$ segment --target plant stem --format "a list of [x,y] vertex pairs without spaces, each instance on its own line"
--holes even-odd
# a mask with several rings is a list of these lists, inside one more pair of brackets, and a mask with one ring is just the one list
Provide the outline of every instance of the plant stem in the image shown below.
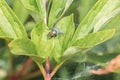
[[37,65],[38,65],[41,72],[45,80],[46,76],[46,72],[42,64],[36,61]]
[[41,73],[39,69],[38,71],[32,72],[27,74],[23,76],[22,80],[27,80],[35,77],[41,75]]
[[42,64],[36,61],[36,62],[38,65],[42,74],[44,78],[44,80],[51,80],[51,79],[54,75],[64,62],[64,61],[59,64],[55,67],[51,73],[50,72],[50,64],[49,57],[46,61],[45,69]]
[[51,80],[50,71],[50,66],[49,57],[46,61],[46,67],[45,65],[46,75],[46,80]]
[[28,67],[32,62],[33,64],[33,61],[30,57],[23,65],[21,69],[14,75],[16,78],[20,78],[18,77],[21,76],[21,75]]
[[9,45],[9,40],[7,40],[6,39],[5,44],[8,50],[9,56],[9,71],[8,76],[9,80],[14,80],[12,79],[14,72],[14,67],[13,60],[13,56],[11,52],[9,50],[8,43]]
[[13,56],[9,51],[9,61],[10,71],[9,72],[11,73],[9,73],[11,77],[14,73],[14,69],[13,65],[14,67],[13,62]]

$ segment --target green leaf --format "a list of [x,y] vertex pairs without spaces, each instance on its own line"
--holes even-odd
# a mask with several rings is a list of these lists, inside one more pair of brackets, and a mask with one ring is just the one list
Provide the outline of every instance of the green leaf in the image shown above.
[[59,58],[61,57],[62,51],[62,46],[60,44],[59,39],[56,39],[54,40],[55,46],[52,52],[52,55],[57,62],[59,62]]
[[59,29],[60,29],[61,32],[60,37],[58,37],[61,45],[64,51],[68,46],[68,45],[72,38],[73,34],[75,30],[75,28],[73,18],[73,14],[71,15],[63,18],[57,23],[56,27]]
[[8,4],[9,5],[11,6],[13,4],[14,0],[5,0]]
[[19,0],[14,0],[13,9],[15,13],[22,23],[24,24],[27,19],[29,15],[28,13]]
[[77,47],[71,47],[67,49],[59,59],[61,60],[59,61],[65,61],[71,58],[77,56],[75,54],[79,53],[81,50]]
[[24,6],[29,12],[35,20],[37,22],[41,21],[39,20],[44,20],[45,23],[47,23],[47,19],[46,21],[47,17],[46,14],[47,16],[46,11],[46,0],[21,0],[21,1]]
[[39,9],[39,11],[41,18],[45,21],[43,22],[47,23],[47,19],[46,6],[47,0],[36,0],[37,5]]
[[3,38],[8,38],[12,39],[21,38],[27,38],[27,35],[23,25],[22,24],[19,20],[15,15],[13,12],[6,3],[5,0],[0,0],[0,37]]
[[43,21],[42,21],[32,30],[31,37],[31,38],[34,43],[37,47],[37,52],[40,57],[45,58],[49,57],[50,56],[52,51],[54,47],[54,39],[52,38],[53,39],[48,39],[48,33],[50,32],[49,29],[48,29]]
[[79,39],[86,35],[91,31],[94,29],[94,31],[98,31],[102,26],[103,28],[103,25],[107,22],[113,17],[114,17],[120,13],[119,8],[120,8],[119,6],[120,0],[113,1],[111,0],[98,0],[97,2],[89,12],[87,15],[82,21],[79,25],[76,31],[74,36],[73,41],[76,39]]
[[41,20],[40,16],[41,16],[39,8],[38,8],[36,0],[19,0],[21,1],[23,5],[28,11],[32,16],[36,22],[39,22]]
[[79,11],[81,10],[78,10],[79,5],[80,7],[81,0],[74,0],[71,4],[70,6],[66,11],[63,16],[67,16],[71,14],[74,14],[74,21],[76,24],[79,23],[79,17],[82,15],[79,15]]
[[65,17],[58,22],[55,28],[58,28],[60,30],[61,34],[60,35],[59,33],[57,38],[55,38],[55,49],[54,50],[56,51],[52,52],[55,54],[53,55],[56,60],[59,61],[57,60],[61,55],[61,53],[62,55],[64,51],[70,46],[69,43],[71,40],[75,29],[74,24],[73,17],[73,13],[72,15]]
[[37,50],[35,45],[31,40],[27,39],[17,39],[13,40],[11,43],[10,42],[8,46],[9,46],[11,52],[16,55],[24,55],[29,56],[35,60],[38,61],[43,62],[41,61],[45,60],[38,55],[37,54]]
[[105,30],[94,33],[89,34],[85,36],[80,39],[75,41],[73,44],[73,46],[76,46],[80,48],[87,48],[95,46],[109,39],[114,35],[115,31],[115,29],[107,29],[109,30]]
[[29,36],[33,28],[37,25],[36,22],[32,21],[30,21],[25,24],[25,28],[28,34]]
[[49,16],[48,22],[48,26],[51,28],[54,23],[62,17],[62,16],[69,7],[73,1],[74,0],[53,0],[52,3],[52,4]]
[[9,45],[9,47],[12,53],[18,55],[36,55],[37,54],[36,47],[33,42],[28,39],[16,39],[12,41]]
[[[84,0],[77,0],[80,2],[76,3],[80,6],[77,8],[77,9],[79,13],[80,17],[79,16],[79,21],[82,21],[85,16],[87,15],[90,10],[98,0],[90,0],[92,1]],[[78,4],[78,3],[79,3],[80,4]]]
[[111,0],[107,2],[101,10],[101,12],[99,12],[99,13],[94,19],[92,23],[94,26],[94,32],[98,31],[101,27],[104,27],[102,25],[109,21],[119,14],[120,14],[120,0],[112,1]]
[[38,6],[37,5],[36,0],[20,0],[26,9],[36,12],[40,11],[39,10]]

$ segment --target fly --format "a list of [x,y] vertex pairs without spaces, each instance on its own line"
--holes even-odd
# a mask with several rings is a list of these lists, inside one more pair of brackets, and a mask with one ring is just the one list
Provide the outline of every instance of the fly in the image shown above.
[[60,30],[60,29],[55,27],[55,28],[52,29],[48,34],[48,38],[58,37],[57,36],[57,35],[62,34],[64,33]]

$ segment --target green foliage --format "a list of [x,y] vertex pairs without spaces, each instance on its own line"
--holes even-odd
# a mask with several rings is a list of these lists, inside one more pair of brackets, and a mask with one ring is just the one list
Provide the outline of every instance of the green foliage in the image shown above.
[[24,7],[19,0],[14,0],[13,10],[22,23],[24,24],[27,19],[29,15],[27,11]]
[[[10,48],[12,53],[16,54],[16,55],[34,55],[34,54],[37,54],[36,48],[35,45],[33,44],[33,42],[28,39],[24,39],[24,38],[23,39],[16,39],[12,41],[12,42],[9,44],[9,48]],[[28,43],[26,44],[26,43]],[[17,53],[17,54],[16,53]]]
[[[48,26],[51,28],[53,25],[53,23],[54,25],[56,21],[60,19],[65,12],[69,7],[73,0],[58,0],[60,1],[56,0],[53,0],[52,3],[52,4],[49,16],[48,22]],[[58,4],[59,2],[59,6]]]
[[[112,17],[114,17],[119,14],[120,10],[119,12],[119,6],[118,6],[120,2],[118,1],[120,0],[113,1],[103,0],[101,1],[99,0],[92,8],[87,15],[86,17],[85,15],[85,17],[78,26],[77,30],[74,35],[76,35],[74,37],[78,39],[89,33],[90,31],[94,29],[94,31],[98,31],[103,25],[104,23],[109,21]],[[112,8],[108,6],[114,6]]]
[[[112,37],[115,33],[114,37],[118,37],[120,28],[118,27],[120,26],[119,22],[120,16],[119,17],[120,11],[120,0],[114,0],[116,1],[108,0],[98,0],[95,4],[95,1],[93,2],[94,6],[92,7],[88,13],[83,11],[83,9],[79,11],[80,6],[79,5],[75,5],[76,2],[72,0],[49,0],[48,2],[45,0],[20,0],[20,3],[18,0],[14,0],[13,12],[11,9],[4,0],[0,0],[0,38],[7,39],[10,43],[8,44],[11,52],[16,55],[25,55],[31,57],[39,66],[46,61],[47,58],[50,58],[50,60],[55,60],[56,64],[57,62],[57,67],[61,65],[63,63],[68,60],[78,61],[78,60],[82,61],[83,58],[79,58],[82,56],[87,57],[86,61],[89,61],[95,63],[101,63],[102,61],[97,58],[98,59],[96,59],[92,57],[93,55],[97,57],[98,57],[98,54],[91,54],[90,55],[85,51],[89,49],[90,54],[94,50],[94,47],[100,47],[99,43],[100,44],[106,41],[111,38],[113,39]],[[29,14],[33,17],[34,21],[29,21],[25,24],[26,21],[29,15]],[[73,8],[77,8],[74,10],[79,10],[78,14],[72,14]],[[80,18],[76,20],[80,20],[82,22],[78,22],[73,18],[75,17],[76,19],[76,15],[79,15]],[[29,30],[30,35],[27,36],[27,32],[25,30]],[[53,30],[56,32],[54,37],[50,37],[55,33],[52,32]],[[76,22],[80,24],[76,28]],[[105,46],[110,44],[108,43],[106,42]],[[116,35],[115,32],[115,28],[117,29]],[[84,18],[84,16],[85,12],[87,14]],[[106,61],[110,60],[112,58],[105,60]],[[82,14],[81,16],[81,12],[84,12]],[[116,21],[116,17],[118,18]],[[22,24],[23,22],[25,26]],[[86,54],[82,53],[86,52]],[[96,51],[94,52],[97,52],[97,48]],[[77,2],[81,2],[81,0],[80,1]],[[89,7],[92,5],[88,6]]]
[[62,33],[59,35],[58,34],[58,38],[55,39],[55,46],[53,55],[56,60],[58,60],[58,59],[69,46],[70,40],[71,40],[75,29],[73,21],[73,15],[69,15],[71,16],[65,17],[58,22],[56,26],[57,28],[61,30]]
[[1,15],[0,20],[0,37],[3,38],[8,38],[12,39],[23,38],[21,37],[26,38],[27,38],[27,36],[23,25],[15,15],[13,12],[8,6],[5,2],[6,1],[2,0],[0,2],[0,17]]
[[54,47],[54,39],[48,39],[48,36],[47,36],[49,32],[49,30],[47,30],[47,28],[45,24],[43,23],[45,22],[40,22],[32,31],[31,35],[31,39],[36,46],[37,50],[37,54],[41,57],[46,59],[47,58],[49,57]]
[[[75,43],[73,43],[73,46],[77,46],[81,48],[88,48],[94,46],[103,42],[107,39],[111,38],[113,35],[115,31],[114,29],[110,29],[112,30],[107,30],[101,31],[94,33],[89,34],[85,36],[79,40],[75,41]],[[99,42],[98,43],[98,41],[99,41]]]
[[24,6],[32,16],[33,17],[35,21],[39,22],[41,19],[40,17],[41,13],[39,16],[39,12],[40,12],[36,2],[36,0],[20,0]]

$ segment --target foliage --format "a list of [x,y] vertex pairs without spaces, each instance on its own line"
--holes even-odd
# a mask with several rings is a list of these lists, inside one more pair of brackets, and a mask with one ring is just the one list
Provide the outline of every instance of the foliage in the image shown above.
[[[120,1],[118,0],[113,1],[111,0],[100,0],[96,1],[92,0],[91,1],[89,6],[89,1],[85,0],[86,4],[81,7],[79,4],[85,1],[79,0],[47,0],[34,0],[14,0],[13,7],[13,11],[4,0],[0,0],[0,38],[5,39],[9,48],[10,52],[15,55],[23,55],[28,56],[34,60],[40,69],[42,74],[45,80],[45,68],[43,68],[44,63],[48,58],[51,64],[55,63],[56,65],[53,69],[51,73],[50,73],[52,78],[58,69],[66,62],[83,62],[83,57],[85,62],[90,62],[93,64],[98,64],[101,66],[105,66],[106,62],[109,61],[114,54],[110,54],[110,55],[112,55],[106,59],[104,58],[107,56],[111,53],[115,53],[115,55],[117,55],[119,51],[119,39],[118,40],[119,33],[120,27],[119,29],[120,9]],[[85,11],[81,8],[86,6],[89,11]],[[32,16],[33,20],[32,21],[28,20],[30,14],[31,17]],[[110,45],[116,45],[114,44],[118,44],[115,48]],[[107,48],[107,50],[105,51],[101,49]],[[102,54],[102,56],[99,56],[100,51]],[[90,10],[91,4],[93,5],[91,9]],[[110,52],[111,50],[115,50],[111,52]],[[73,14],[77,12],[77,14]],[[78,16],[79,14],[79,17],[75,17]],[[28,35],[27,33],[28,30]]]

